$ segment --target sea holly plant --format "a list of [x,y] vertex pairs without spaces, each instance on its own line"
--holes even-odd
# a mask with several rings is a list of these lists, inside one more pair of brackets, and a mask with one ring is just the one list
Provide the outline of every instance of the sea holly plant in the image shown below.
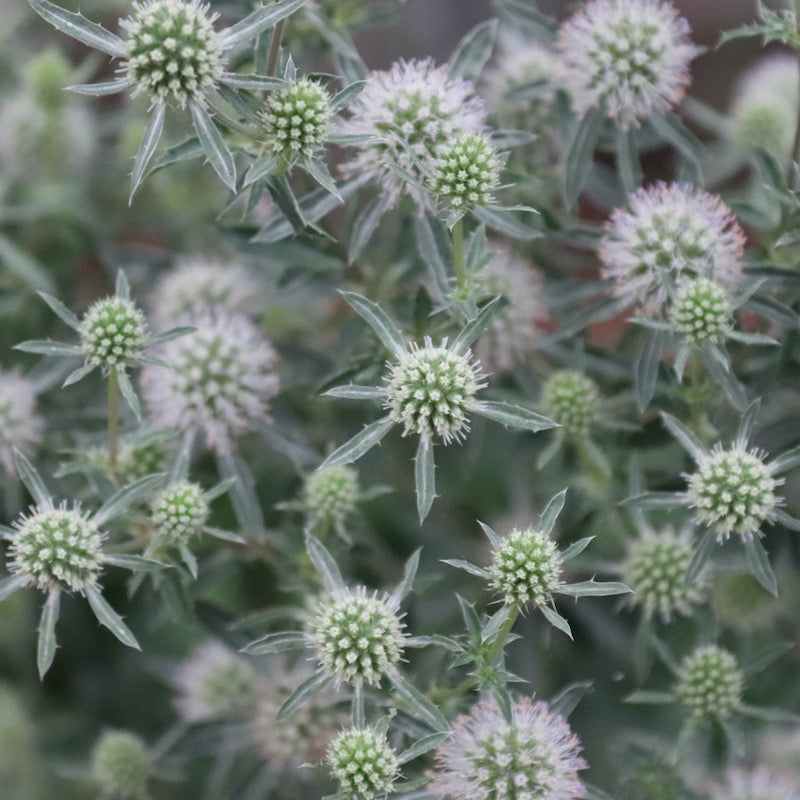
[[37,655],[38,673],[42,679],[53,662],[56,649],[55,628],[59,615],[62,592],[78,592],[86,598],[97,620],[124,644],[140,650],[136,638],[122,619],[103,597],[99,579],[105,566],[116,566],[136,571],[160,568],[158,563],[142,557],[104,553],[104,541],[108,538],[102,527],[125,512],[131,503],[151,492],[164,478],[164,474],[149,475],[117,491],[92,513],[85,512],[77,502],[55,504],[41,476],[26,457],[16,452],[15,465],[20,478],[34,500],[34,505],[10,527],[2,527],[3,537],[10,541],[8,567],[12,575],[0,581],[0,601],[20,588],[35,588],[46,594],[40,620]]
[[354,462],[378,444],[395,424],[403,424],[403,435],[416,434],[419,440],[415,461],[415,480],[419,520],[424,522],[435,497],[434,441],[438,439],[444,445],[463,440],[469,431],[469,414],[476,414],[507,426],[536,432],[557,426],[553,421],[521,406],[505,402],[476,399],[475,395],[486,386],[484,375],[469,349],[489,323],[500,298],[488,302],[450,343],[446,338],[438,346],[427,336],[422,345],[406,340],[390,317],[376,304],[355,293],[345,292],[343,296],[357,314],[366,321],[392,356],[384,386],[340,386],[326,391],[326,395],[340,398],[381,401],[388,414],[365,428],[327,457],[322,466]]

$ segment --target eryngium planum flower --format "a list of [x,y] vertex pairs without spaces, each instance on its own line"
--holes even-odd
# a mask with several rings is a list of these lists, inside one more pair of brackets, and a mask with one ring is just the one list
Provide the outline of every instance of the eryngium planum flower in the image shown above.
[[399,773],[399,758],[389,743],[385,734],[372,727],[355,727],[343,731],[331,742],[327,750],[326,759],[332,775],[338,780],[340,794],[345,797],[373,798],[376,793],[386,794],[392,791],[392,786]]
[[674,689],[674,693],[679,702],[699,721],[713,718],[723,721],[739,708],[744,687],[744,675],[733,655],[727,651],[715,645],[706,645],[697,648],[684,658],[680,665]]

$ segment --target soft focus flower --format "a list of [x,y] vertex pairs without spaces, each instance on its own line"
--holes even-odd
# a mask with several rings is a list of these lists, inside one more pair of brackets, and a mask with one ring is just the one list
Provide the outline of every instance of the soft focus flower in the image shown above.
[[744,675],[733,655],[727,651],[715,645],[699,646],[682,660],[680,665],[676,682],[673,690],[676,698],[699,722],[712,718],[723,721],[739,708],[744,688]]
[[45,420],[36,412],[36,391],[32,383],[16,369],[7,370],[0,368],[0,464],[9,473],[14,473],[13,451],[17,449],[27,454],[40,442]]
[[180,321],[198,328],[195,332],[166,344],[159,355],[169,364],[170,369],[147,365],[141,376],[143,393],[149,413],[154,422],[163,427],[180,431],[199,430],[205,437],[209,447],[221,453],[230,452],[233,437],[254,429],[255,423],[268,419],[268,401],[277,392],[279,381],[273,370],[276,359],[275,351],[263,334],[247,317],[217,308],[183,316]]
[[660,182],[649,187],[640,189],[629,196],[627,209],[617,209],[607,223],[599,254],[605,268],[605,275],[614,281],[614,293],[629,305],[638,306],[647,314],[652,315],[659,311],[680,283],[702,277],[712,280],[731,295],[741,280],[745,236],[731,210],[716,196],[687,184],[667,184]]
[[524,797],[539,800],[571,800],[584,796],[584,788],[578,779],[577,772],[588,766],[580,756],[581,744],[563,717],[553,714],[546,703],[524,698],[511,703],[511,719],[507,719],[495,700],[481,702],[475,705],[469,714],[460,716],[455,722],[451,737],[435,751],[435,770],[428,788],[434,796],[443,800],[513,800]]
[[732,328],[733,320],[733,306],[725,289],[715,282],[704,277],[700,277],[680,284],[670,309],[670,320],[675,332],[684,336],[689,343],[702,346],[725,338]]
[[474,95],[471,84],[449,77],[446,66],[436,67],[431,59],[396,62],[389,71],[372,72],[364,89],[350,106],[351,117],[340,126],[341,133],[364,137],[357,154],[344,166],[347,172],[375,182],[381,187],[389,205],[393,205],[405,189],[418,203],[425,204],[425,196],[391,170],[391,164],[399,165],[422,183],[425,168],[429,167],[439,148],[460,134],[480,131],[486,115],[482,101]]
[[599,415],[600,392],[595,381],[583,372],[576,370],[559,370],[549,375],[542,388],[541,405],[544,413],[558,423],[568,437],[579,438],[586,436]]
[[146,800],[149,796],[147,789],[147,782],[153,771],[152,757],[143,741],[136,735],[128,731],[119,731],[104,732],[96,743],[92,753],[91,774],[99,789],[102,797],[111,800]]
[[373,798],[376,793],[385,794],[391,792],[393,784],[399,773],[399,761],[396,753],[388,742],[385,734],[372,727],[355,727],[343,731],[330,743],[326,755],[326,760],[332,775],[338,781],[340,796],[349,797]]
[[591,108],[597,107],[622,130],[638,125],[642,119],[671,110],[682,98],[690,79],[689,63],[698,51],[689,39],[690,29],[685,19],[680,17],[672,4],[663,0],[590,0],[562,25],[557,44],[561,59],[560,78],[571,98],[575,112],[581,117]]
[[166,487],[157,495],[152,504],[152,520],[156,535],[173,544],[186,543],[192,536],[202,532],[210,514],[209,502],[201,487],[194,483],[184,480]]
[[310,515],[312,526],[320,521],[327,521],[340,525],[347,516],[354,511],[360,492],[358,474],[355,469],[347,465],[336,465],[321,468],[309,474],[305,482],[304,491],[305,505]]

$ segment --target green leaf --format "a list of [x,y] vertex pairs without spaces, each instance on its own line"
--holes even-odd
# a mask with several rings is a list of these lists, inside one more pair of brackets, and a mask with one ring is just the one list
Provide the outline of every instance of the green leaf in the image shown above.
[[49,491],[46,485],[36,469],[21,451],[14,449],[14,463],[20,479],[30,493],[38,510],[50,510],[54,508],[52,499]]
[[124,369],[117,369],[116,372],[119,389],[128,406],[136,417],[138,421],[141,421],[141,405],[129,377]]
[[800,722],[800,715],[787,709],[777,708],[768,708],[753,706],[746,704],[739,704],[737,711],[747,717],[771,723],[786,724],[797,726]]
[[470,347],[482,334],[487,329],[499,307],[499,305],[502,300],[502,296],[497,296],[485,304],[474,318],[468,322],[455,338],[450,348],[454,353],[465,354]]
[[335,95],[331,101],[331,107],[332,113],[336,114],[343,109],[358,96],[367,84],[367,80],[358,80],[351,83]]
[[96,83],[73,85],[65,87],[65,91],[69,91],[80,95],[97,97],[102,96],[106,96],[118,93],[132,87],[133,83],[126,77],[122,77],[109,81]]
[[592,691],[594,683],[592,680],[574,682],[568,685],[549,700],[548,705],[551,713],[559,715],[565,718],[569,716],[583,698]]
[[47,340],[27,340],[14,346],[15,350],[43,355],[49,355],[65,357],[83,357],[83,351],[81,346]]
[[669,692],[645,690],[637,690],[623,699],[623,703],[646,704],[669,704],[675,702],[675,697]]
[[635,191],[642,183],[642,173],[640,163],[635,129],[631,128],[625,131],[617,130],[615,139],[616,157],[617,167],[625,193],[629,195]]
[[403,578],[391,595],[392,602],[399,604],[407,597],[411,590],[417,573],[421,551],[422,548],[417,548],[407,560],[404,569]]
[[473,27],[459,42],[449,60],[447,70],[449,77],[474,82],[479,76],[483,68],[490,57],[494,47],[498,26],[498,19],[490,19]]
[[234,89],[239,89],[259,91],[271,91],[282,88],[286,86],[286,81],[280,78],[254,74],[243,74],[226,72],[220,77],[219,82]]
[[152,347],[157,346],[196,332],[198,327],[192,326],[177,326],[151,337],[148,341],[148,347]]
[[337,564],[329,552],[319,540],[311,534],[307,533],[305,539],[307,552],[312,563],[322,578],[326,591],[333,594],[347,589]]
[[328,466],[351,463],[357,460],[382,440],[396,422],[387,416],[366,426],[346,443],[335,450],[324,460],[321,466]]
[[58,299],[44,291],[39,291],[39,295],[56,315],[71,328],[76,331],[80,331],[80,322],[77,316],[65,305]]
[[753,575],[765,590],[777,597],[778,593],[777,580],[769,562],[768,556],[761,541],[755,536],[743,540],[749,566]]
[[701,538],[697,548],[687,569],[685,580],[686,583],[692,583],[700,574],[708,562],[716,546],[716,539],[713,533],[707,531]]
[[665,349],[671,338],[671,334],[665,331],[653,331],[646,337],[634,367],[634,388],[638,411],[644,412],[652,400],[655,390],[659,367]]
[[401,752],[398,756],[399,763],[402,765],[411,761],[437,747],[452,735],[450,731],[442,731],[429,734],[420,738],[409,748]]
[[592,580],[569,584],[563,584],[558,587],[557,592],[566,595],[574,597],[591,596],[609,596],[630,593],[633,591],[623,583],[614,581],[602,582],[597,582]]
[[142,556],[136,555],[106,555],[103,559],[103,564],[130,570],[136,572],[147,572],[154,573],[165,569],[167,565],[156,560]]
[[711,345],[702,350],[703,363],[714,381],[722,388],[731,404],[741,411],[747,406],[748,400],[746,390],[733,373],[727,353],[717,345]]
[[546,605],[544,605],[539,608],[549,623],[567,635],[571,639],[573,639],[571,629],[566,619],[563,618],[560,614],[550,607]]
[[90,21],[81,14],[68,11],[45,0],[29,0],[31,7],[44,19],[58,30],[91,47],[113,57],[124,58],[127,53],[124,41],[98,24]]
[[488,525],[478,520],[478,523],[489,539],[492,548],[496,550],[502,543],[501,537]]
[[775,475],[779,475],[797,467],[800,463],[800,444],[781,454],[773,459],[767,464],[770,474]]
[[275,154],[270,154],[255,161],[254,161],[246,173],[243,180],[242,188],[246,188],[257,181],[273,173],[279,161],[279,156]]
[[405,706],[404,710],[437,731],[445,732],[450,730],[450,726],[447,720],[433,703],[411,684],[406,681],[397,671],[389,675],[390,682]]
[[429,512],[435,497],[435,467],[433,450],[434,446],[429,437],[421,436],[414,461],[415,465],[415,483],[417,503],[417,509],[421,525]]
[[586,548],[595,537],[594,536],[590,536],[581,539],[575,542],[562,552],[561,555],[562,562],[566,562],[574,558],[586,549]]
[[163,135],[166,113],[166,102],[158,102],[154,104],[140,144],[134,160],[134,164],[131,174],[131,186],[128,201],[130,206],[134,195],[143,180],[146,170],[152,158]]
[[225,185],[233,192],[236,188],[236,168],[233,156],[222,135],[209,114],[202,105],[195,101],[190,101],[189,106],[194,123],[194,127],[205,155],[214,170]]
[[87,363],[74,370],[66,377],[61,385],[64,388],[74,384],[81,380],[96,369],[96,365],[91,363]]
[[384,401],[387,396],[386,391],[383,387],[364,386],[349,384],[331,388],[323,393],[324,396],[335,397],[341,399],[366,400],[373,400]]
[[417,214],[414,220],[415,236],[418,252],[433,276],[439,291],[440,298],[448,297],[450,292],[449,265],[452,259],[450,248],[450,243],[439,225],[435,231],[427,214]]
[[699,139],[673,114],[664,115],[653,114],[647,120],[655,131],[680,152],[688,158],[696,174],[694,183],[703,184],[699,155],[702,151],[703,146]]
[[324,688],[331,680],[325,673],[318,672],[303,682],[282,705],[275,717],[279,720],[284,719],[292,714]]
[[84,588],[84,593],[94,614],[99,622],[114,634],[117,639],[124,644],[137,650],[141,649],[134,635],[120,617],[103,597],[99,588],[93,585],[89,585]]
[[507,427],[519,428],[535,432],[551,428],[558,427],[557,423],[543,416],[517,405],[496,401],[475,401],[472,408],[475,413],[497,422]]
[[474,605],[469,602],[459,595],[455,595],[461,611],[465,626],[470,636],[474,638],[479,638],[481,634],[481,626],[479,617],[475,610]]
[[467,572],[483,579],[489,579],[491,576],[488,571],[469,562],[461,559],[442,559],[442,563],[444,563]]
[[220,476],[226,479],[234,479],[229,491],[229,497],[242,532],[248,539],[257,538],[262,534],[264,527],[263,514],[259,500],[255,490],[255,481],[249,468],[243,460],[234,454],[230,453],[221,453],[216,456]]
[[597,108],[592,108],[586,114],[578,125],[570,145],[565,167],[565,179],[564,194],[567,207],[572,208],[580,195],[593,164],[593,154],[600,132],[602,124],[602,112]]
[[183,563],[186,567],[194,580],[197,580],[198,574],[198,566],[197,559],[185,543],[178,543],[178,549]]
[[0,260],[8,271],[24,282],[28,286],[34,289],[53,291],[54,289],[52,280],[46,269],[28,254],[21,250],[11,241],[0,234]]
[[143,477],[131,484],[119,490],[102,504],[100,508],[92,515],[92,522],[99,527],[125,511],[135,501],[164,485],[168,473],[154,473]]
[[41,681],[52,664],[54,658],[57,645],[55,633],[55,628],[60,612],[60,590],[56,589],[50,591],[42,608],[38,631],[37,654],[37,665]]
[[359,316],[366,321],[387,349],[398,359],[407,354],[408,349],[402,335],[390,317],[376,304],[364,297],[356,293],[343,291],[341,295]]
[[694,460],[698,465],[706,456],[706,450],[700,441],[692,431],[675,417],[665,412],[661,412],[662,419],[665,425],[682,446]]
[[307,637],[301,632],[280,632],[267,635],[254,641],[242,648],[241,652],[250,655],[261,655],[269,653],[284,652],[305,648],[307,645]]
[[743,447],[746,447],[752,436],[755,428],[755,424],[761,407],[761,398],[756,398],[748,405],[743,414],[737,429],[736,438],[736,442]]
[[28,579],[25,575],[20,574],[16,574],[7,577],[0,581],[0,602],[4,600],[8,597],[15,591],[26,586]]
[[541,515],[539,528],[540,527],[543,533],[549,536],[552,532],[559,515],[564,508],[567,491],[566,487],[551,498]]
[[497,206],[477,206],[472,212],[474,217],[492,230],[518,240],[529,241],[540,238],[544,235],[539,229],[526,224],[521,221],[511,212],[515,210],[524,210],[530,212],[535,210],[527,207],[516,209]]
[[645,492],[629,497],[621,502],[625,505],[640,509],[672,509],[686,505],[686,495],[682,492]]
[[339,203],[343,203],[344,201],[335,182],[330,173],[326,164],[317,158],[303,159],[300,164],[312,178],[323,188],[339,201]]
[[239,22],[232,26],[221,31],[220,38],[223,48],[227,50],[250,39],[253,39],[266,30],[273,27],[276,23],[291,15],[305,4],[306,0],[281,0],[267,6],[263,6],[250,14]]
[[388,204],[386,199],[382,194],[372,200],[359,211],[352,223],[347,253],[348,264],[353,264],[357,259],[378,227],[380,220],[387,210]]

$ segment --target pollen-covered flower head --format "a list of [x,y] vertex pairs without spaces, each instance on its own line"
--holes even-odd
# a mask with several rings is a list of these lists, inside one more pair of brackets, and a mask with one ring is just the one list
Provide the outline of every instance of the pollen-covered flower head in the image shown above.
[[351,117],[341,125],[341,133],[370,137],[359,145],[359,153],[344,166],[349,174],[364,176],[380,184],[389,202],[393,205],[404,190],[411,194],[418,202],[425,203],[425,197],[413,187],[407,185],[391,168],[392,163],[402,167],[422,182],[425,170],[440,146],[463,133],[480,131],[485,117],[484,104],[474,95],[471,83],[449,77],[446,66],[435,66],[431,59],[396,62],[389,70],[371,73],[364,89],[350,106]]
[[784,480],[780,478],[775,478],[757,450],[747,450],[743,445],[735,445],[728,450],[718,445],[701,459],[694,473],[689,476],[687,494],[690,504],[694,509],[695,517],[714,531],[719,541],[729,538],[733,532],[746,540],[751,539],[765,521],[771,521],[779,501],[775,494],[776,487]]
[[152,520],[156,535],[173,544],[184,544],[194,535],[202,531],[208,519],[210,512],[208,500],[200,485],[184,480],[173,484],[162,490],[155,499],[152,506]]
[[745,684],[744,675],[735,658],[731,653],[715,645],[707,645],[698,647],[683,659],[680,665],[674,691],[676,698],[698,720],[713,718],[723,721],[739,708]]
[[672,4],[663,0],[588,0],[561,28],[557,44],[561,59],[560,68],[561,83],[570,95],[575,112],[582,117],[589,109],[597,107],[622,130],[639,125],[641,120],[655,114],[667,112],[681,100],[690,81],[689,63],[698,52],[690,40],[690,29],[686,19],[680,17]]
[[326,140],[332,113],[330,97],[320,83],[307,78],[288,81],[287,86],[270,93],[258,115],[262,126],[259,137],[269,152],[282,156],[286,162],[291,163],[298,157],[312,158]]
[[733,307],[724,288],[708,278],[700,277],[683,283],[679,286],[670,310],[670,320],[675,331],[685,337],[690,343],[699,345],[710,344],[726,336],[732,328]]
[[310,474],[306,480],[304,490],[305,504],[315,519],[341,522],[354,511],[359,494],[358,472],[351,466],[342,464],[322,467]]
[[388,597],[369,596],[363,586],[353,590],[343,590],[321,600],[316,606],[308,627],[308,633],[317,661],[325,674],[335,679],[337,683],[346,682],[356,685],[378,685],[383,677],[395,673],[402,655],[404,639],[403,626],[397,612],[396,604]]
[[541,403],[544,413],[560,425],[568,436],[577,438],[585,436],[599,416],[600,392],[594,380],[583,372],[576,370],[558,370],[550,375],[542,387]]
[[16,448],[26,454],[40,441],[45,420],[36,412],[36,391],[34,385],[16,369],[8,370],[0,369],[0,464],[9,473],[14,473],[13,453]]
[[95,587],[102,568],[102,543],[103,537],[98,528],[78,507],[68,508],[65,502],[58,507],[32,511],[13,524],[16,530],[9,549],[9,571],[28,578],[28,585],[47,591],[58,589],[81,592],[88,586]]
[[92,753],[91,774],[99,789],[103,798],[131,800],[146,800],[150,796],[147,790],[147,783],[153,771],[153,760],[144,742],[132,732],[110,730],[103,733],[96,743]]
[[223,46],[213,24],[218,15],[209,13],[209,5],[193,0],[147,0],[134,3],[134,13],[119,23],[127,35],[126,46],[127,61],[122,65],[127,78],[135,87],[135,91],[147,94],[155,104],[172,100],[183,107],[190,101],[204,103],[204,92],[224,73]]
[[387,739],[386,734],[373,727],[353,727],[343,731],[330,743],[326,755],[326,761],[332,775],[338,782],[340,796],[352,798],[373,798],[376,793],[386,794],[392,791],[392,786],[399,773],[399,758]]
[[230,313],[218,308],[186,315],[178,321],[182,324],[195,326],[197,331],[164,344],[160,357],[170,365],[170,369],[147,365],[142,372],[143,393],[151,418],[161,426],[181,431],[196,429],[204,434],[209,447],[219,452],[230,452],[233,437],[253,429],[256,421],[268,419],[268,401],[278,390],[278,378],[273,370],[276,359],[275,351],[260,329],[243,315]]
[[672,528],[665,528],[657,532],[650,529],[642,530],[637,539],[631,542],[621,571],[623,580],[632,590],[629,600],[631,605],[641,607],[647,619],[657,614],[665,624],[670,622],[675,614],[687,616],[691,614],[694,606],[702,602],[705,594],[703,581],[687,582],[685,578],[694,554],[694,549],[688,528],[677,534]]
[[81,346],[87,362],[100,367],[105,371],[124,367],[139,360],[143,355],[147,339],[147,325],[143,314],[130,299],[117,296],[112,296],[97,301],[89,308],[81,321],[79,331]]
[[442,203],[455,213],[465,213],[477,207],[489,204],[493,198],[493,193],[499,184],[500,162],[496,151],[485,134],[478,132],[463,133],[439,147],[432,163],[432,173],[429,183],[431,191]]
[[731,295],[740,282],[745,236],[732,212],[719,197],[687,184],[669,184],[658,182],[652,186],[640,189],[629,196],[627,209],[616,209],[607,224],[598,254],[604,265],[604,274],[615,282],[614,293],[631,305],[640,307],[646,314],[655,314],[663,307],[672,290],[683,282],[701,277],[712,280]]
[[415,433],[428,438],[439,435],[445,444],[462,438],[469,429],[468,416],[476,392],[485,385],[479,366],[471,357],[471,352],[461,353],[448,348],[445,340],[441,346],[435,346],[429,337],[425,337],[423,346],[413,345],[398,361],[391,364],[386,386],[387,406],[391,419],[404,425],[404,434]]
[[555,542],[543,531],[534,527],[528,527],[523,529],[514,529],[495,550],[489,571],[491,583],[494,589],[503,594],[504,602],[522,607],[542,607],[550,602],[552,593],[558,590],[563,560]]
[[578,771],[586,768],[586,762],[580,757],[581,745],[563,717],[553,714],[546,703],[525,698],[512,702],[509,721],[495,700],[478,702],[468,715],[462,715],[455,722],[451,736],[436,750],[434,771],[428,789],[437,798],[444,800],[516,800],[523,797],[530,800],[572,800],[584,796],[584,788],[578,779]]

